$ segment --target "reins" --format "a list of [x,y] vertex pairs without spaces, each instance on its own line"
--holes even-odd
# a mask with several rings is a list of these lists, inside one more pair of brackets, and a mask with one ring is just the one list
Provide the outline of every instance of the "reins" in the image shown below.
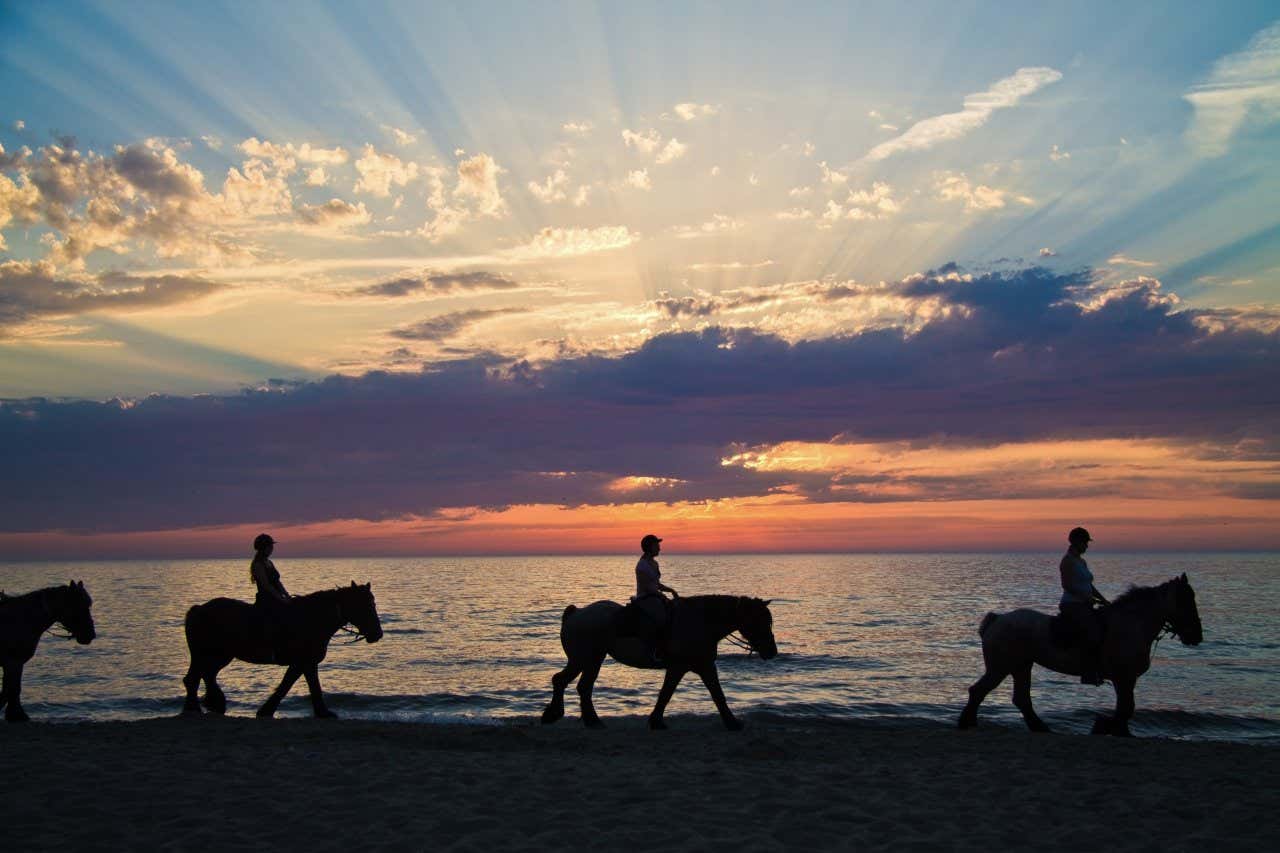
[[[726,635],[724,639],[733,645],[746,651],[749,657],[755,654],[755,650],[751,643],[741,634],[740,630],[735,630]],[[741,613],[743,597],[739,596],[735,603],[735,621],[740,622],[739,615]]]
[[349,639],[342,641],[341,644],[350,644],[358,642],[365,638],[365,634],[357,628],[354,629],[347,627],[347,621],[343,613],[341,601],[335,602],[338,618],[343,621],[339,626],[339,631],[353,636]]

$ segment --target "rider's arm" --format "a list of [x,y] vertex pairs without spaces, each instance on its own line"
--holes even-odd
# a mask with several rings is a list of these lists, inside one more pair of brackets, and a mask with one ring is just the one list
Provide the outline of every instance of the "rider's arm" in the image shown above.
[[658,589],[662,592],[670,593],[674,596],[678,596],[676,590],[659,582],[658,585]]
[[1091,585],[1091,593],[1093,600],[1101,604],[1106,605],[1110,603],[1094,585]]
[[268,594],[280,601],[288,602],[289,596],[282,583],[273,584],[266,572],[266,562],[254,562],[252,566],[252,572],[255,583],[260,590],[266,590]]

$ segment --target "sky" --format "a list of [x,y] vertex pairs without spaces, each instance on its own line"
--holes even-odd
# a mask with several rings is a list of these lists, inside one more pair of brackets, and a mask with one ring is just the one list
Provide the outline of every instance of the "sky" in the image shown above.
[[628,553],[648,531],[664,536],[664,553],[940,550],[1057,550],[1077,523],[1091,529],[1099,549],[1280,549],[1280,13],[1274,3],[1071,4],[1022,12],[1002,3],[584,4],[58,3],[0,3],[0,559],[238,555],[262,529],[282,540],[281,555]]

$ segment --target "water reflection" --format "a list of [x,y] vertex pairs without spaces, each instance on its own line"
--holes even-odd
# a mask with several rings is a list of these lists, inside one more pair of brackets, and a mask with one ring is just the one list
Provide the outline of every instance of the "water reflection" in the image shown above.
[[[821,555],[685,557],[672,553],[664,561],[664,577],[684,594],[731,593],[772,598],[780,656],[767,664],[722,645],[723,682],[732,705],[746,713],[921,720],[950,724],[981,666],[976,626],[986,611],[1028,606],[1052,609],[1058,597],[1057,555]],[[403,719],[533,719],[547,700],[550,676],[564,663],[557,636],[563,606],[626,597],[633,587],[632,560],[626,557],[309,560],[282,556],[278,564],[293,592],[371,580],[387,636],[377,645],[333,646],[321,674],[334,709],[347,715]],[[84,648],[46,638],[27,671],[28,712],[45,719],[134,718],[178,712],[187,657],[181,622],[189,605],[223,595],[252,600],[246,560],[1,564],[0,585],[13,593],[82,578],[94,595],[98,640]],[[1153,670],[1140,682],[1135,733],[1150,733],[1165,726],[1201,736],[1272,737],[1280,730],[1280,648],[1275,639],[1272,603],[1280,591],[1280,557],[1265,555],[1099,555],[1095,562],[1101,590],[1113,597],[1132,583],[1154,584],[1187,570],[1196,587],[1207,640],[1198,650],[1167,642],[1159,646]],[[1079,687],[1070,679],[1037,669],[1036,704],[1051,725],[1086,730],[1091,714],[1112,704],[1111,691]],[[607,663],[597,687],[597,707],[605,717],[649,712],[662,676]],[[279,681],[280,670],[235,662],[220,677],[234,713],[251,713]],[[671,713],[715,714],[695,679],[676,693]],[[1021,726],[1004,685],[984,705],[984,720]],[[281,709],[286,716],[310,714],[303,691]],[[1188,713],[1211,723],[1174,728]]]

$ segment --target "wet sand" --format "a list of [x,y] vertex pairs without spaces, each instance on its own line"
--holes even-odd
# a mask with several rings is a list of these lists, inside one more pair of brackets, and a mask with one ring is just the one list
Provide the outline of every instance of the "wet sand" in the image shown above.
[[615,720],[606,731],[586,731],[571,717],[552,727],[204,718],[112,723],[0,725],[0,841],[5,850],[238,849],[379,850],[710,849],[1008,850],[1266,850],[1280,833],[1280,747],[1053,735],[995,728],[970,731],[829,724],[751,725],[742,733],[725,733],[713,717],[673,718],[669,732],[648,732],[640,719]]

